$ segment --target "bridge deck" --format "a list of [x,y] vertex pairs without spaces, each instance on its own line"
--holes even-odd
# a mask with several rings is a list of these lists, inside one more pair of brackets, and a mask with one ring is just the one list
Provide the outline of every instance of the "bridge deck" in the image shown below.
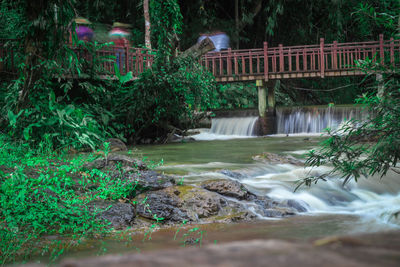
[[[355,60],[371,59],[375,62],[379,61],[392,66],[400,64],[400,40],[384,40],[381,34],[379,40],[375,41],[350,43],[337,43],[325,44],[323,37],[318,45],[288,46],[269,47],[265,41],[263,48],[244,50],[233,50],[229,49],[225,51],[208,53],[200,59],[200,63],[214,75],[217,82],[231,82],[244,81],[301,78],[364,75],[356,66]],[[76,50],[78,57],[93,61],[94,59],[101,64],[105,75],[115,75],[115,64],[116,62],[122,74],[132,71],[134,78],[147,69],[152,67],[156,51],[141,48],[123,47],[114,46],[101,49],[94,55],[82,50]],[[18,62],[18,57],[11,45],[7,45],[7,40],[0,40],[0,72],[12,73],[16,71],[16,66]]]
[[381,34],[379,41],[375,41],[351,43],[339,43],[325,44],[322,38],[319,45],[294,46],[286,47],[280,45],[271,49],[265,42],[263,49],[239,50],[228,50],[220,52],[207,53],[201,60],[202,65],[212,72],[218,82],[228,82],[258,80],[264,80],[318,77],[363,75],[366,74],[357,69],[355,61],[360,60],[371,59],[375,62],[378,60],[388,65],[398,65],[400,61],[400,40],[384,40]]

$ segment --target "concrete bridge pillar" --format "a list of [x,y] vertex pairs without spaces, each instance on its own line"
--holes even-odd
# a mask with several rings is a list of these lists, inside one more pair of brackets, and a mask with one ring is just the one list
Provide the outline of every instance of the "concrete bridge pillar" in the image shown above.
[[378,91],[377,96],[381,98],[383,98],[385,93],[385,87],[383,79],[383,75],[381,73],[377,73],[376,75],[376,79],[378,86]]
[[280,81],[278,80],[272,82],[268,82],[268,83],[263,80],[257,80],[256,84],[258,91],[258,99],[259,121],[260,130],[259,135],[263,135],[272,134],[276,133],[276,114],[275,103],[276,105],[275,96],[275,89],[280,85]]

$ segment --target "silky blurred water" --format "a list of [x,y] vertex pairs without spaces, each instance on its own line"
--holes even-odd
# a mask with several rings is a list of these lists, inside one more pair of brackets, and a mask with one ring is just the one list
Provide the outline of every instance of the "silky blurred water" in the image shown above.
[[399,228],[399,221],[393,214],[400,210],[400,178],[398,174],[390,171],[383,179],[378,176],[360,179],[358,183],[353,181],[343,186],[343,180],[338,176],[328,177],[327,182],[321,181],[310,187],[302,187],[294,192],[298,182],[303,178],[328,172],[331,168],[327,166],[312,169],[308,167],[288,164],[277,164],[255,161],[251,157],[264,152],[269,152],[284,155],[290,155],[304,161],[309,150],[317,148],[324,137],[302,136],[278,137],[274,136],[245,139],[219,140],[164,145],[144,146],[139,148],[142,154],[157,161],[162,159],[166,164],[157,168],[161,171],[173,175],[179,180],[183,179],[185,183],[195,185],[206,180],[225,179],[232,179],[240,181],[248,189],[255,194],[268,196],[279,200],[292,199],[307,203],[308,215],[330,214],[353,215],[358,217],[360,221],[365,221],[367,229],[376,229]]
[[[398,174],[391,172],[385,177],[371,177],[342,186],[342,180],[338,177],[330,177],[327,182],[320,182],[310,187],[302,187],[294,193],[297,181],[311,174],[319,174],[329,170],[329,165],[312,170],[299,165],[283,164],[273,164],[255,161],[252,157],[263,152],[269,152],[281,155],[290,155],[304,161],[309,150],[317,147],[324,138],[307,136],[275,137],[203,141],[162,145],[139,146],[131,150],[129,154],[147,159],[148,163],[157,166],[157,170],[172,175],[179,181],[183,179],[184,183],[195,185],[208,179],[232,179],[240,181],[247,189],[256,194],[268,196],[277,199],[293,199],[305,204],[307,212],[284,218],[265,218],[259,215],[259,220],[250,222],[213,224],[190,225],[160,229],[151,233],[133,228],[120,234],[85,240],[78,246],[66,252],[60,259],[67,257],[77,258],[112,253],[134,253],[142,251],[170,249],[182,249],[186,237],[195,237],[192,230],[198,228],[197,233],[201,231],[203,235],[202,240],[203,245],[243,240],[260,239],[307,240],[335,235],[378,232],[399,229],[400,220],[392,214],[400,210],[400,178]],[[255,211],[253,202],[244,203],[250,211]],[[36,257],[35,261],[48,262],[48,257]]]

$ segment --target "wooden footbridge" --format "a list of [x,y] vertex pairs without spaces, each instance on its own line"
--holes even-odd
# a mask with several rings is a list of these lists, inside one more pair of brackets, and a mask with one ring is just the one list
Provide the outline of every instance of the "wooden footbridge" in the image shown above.
[[[391,65],[400,64],[400,40],[384,40],[383,35],[379,35],[379,40],[375,41],[344,43],[335,42],[327,44],[322,37],[319,44],[313,45],[268,47],[268,42],[264,42],[263,48],[240,50],[233,50],[229,49],[224,51],[207,53],[200,59],[200,63],[214,75],[217,82],[230,82],[262,80],[266,81],[279,79],[320,77],[360,75],[364,75],[356,66],[355,61],[368,58]],[[134,78],[152,65],[156,51],[141,48],[123,47],[113,47],[106,47],[96,52],[97,57],[105,57],[116,56],[119,67],[122,74],[132,71]],[[7,40],[0,40],[0,72],[15,72],[17,62],[16,55],[11,46],[6,46]],[[105,61],[101,63],[105,72],[111,75],[115,75],[114,61]],[[78,57],[91,60],[92,56],[86,51],[77,51]]]
[[[300,78],[353,76],[366,74],[357,67],[356,61],[370,59],[374,62],[379,62],[389,66],[400,66],[400,40],[385,40],[381,34],[378,41],[343,43],[326,43],[322,37],[319,44],[313,45],[269,47],[265,41],[262,48],[241,50],[227,50],[219,52],[211,52],[204,55],[200,58],[200,63],[214,75],[217,82],[233,82],[256,81],[258,89],[258,100],[260,117],[268,117],[268,110],[273,110],[275,106],[274,87],[270,82],[286,79]],[[151,68],[156,51],[146,49],[127,47],[115,47],[106,47],[96,52],[96,56],[105,58],[116,55],[116,60],[101,62],[106,75],[115,75],[115,61],[122,75],[130,71],[135,78],[146,69]],[[16,73],[17,57],[11,46],[7,46],[6,40],[0,40],[0,73]],[[77,51],[77,56],[91,61],[94,56],[85,51]],[[267,128],[262,132],[271,132]],[[271,123],[265,122],[263,127]]]
[[228,82],[243,81],[262,80],[266,81],[279,79],[321,77],[361,75],[365,74],[356,68],[355,61],[368,59],[378,60],[392,65],[400,63],[399,53],[400,51],[400,40],[384,40],[381,34],[378,41],[346,43],[338,43],[335,41],[327,45],[322,37],[319,44],[315,45],[293,46],[288,46],[268,47],[268,43],[264,42],[264,47],[259,49],[241,50],[229,50],[221,52],[217,52],[207,53],[201,60],[201,64],[211,71],[218,82]]

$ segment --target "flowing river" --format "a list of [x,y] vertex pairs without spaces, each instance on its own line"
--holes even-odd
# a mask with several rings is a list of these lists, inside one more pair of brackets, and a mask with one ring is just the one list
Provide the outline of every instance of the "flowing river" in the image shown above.
[[[246,186],[250,191],[259,195],[265,195],[278,199],[294,199],[302,203],[307,207],[307,211],[294,216],[281,218],[269,218],[260,216],[258,221],[224,224],[226,223],[194,225],[186,225],[182,229],[178,227],[164,228],[151,233],[151,240],[141,232],[126,232],[119,241],[114,237],[101,240],[91,240],[63,255],[60,259],[67,257],[80,258],[107,253],[116,253],[157,250],[174,248],[179,249],[183,248],[182,236],[197,228],[203,232],[202,245],[243,240],[262,239],[301,240],[310,240],[327,236],[400,230],[400,221],[392,214],[400,210],[400,179],[393,171],[381,179],[377,177],[362,179],[357,183],[351,182],[343,187],[339,177],[332,177],[326,182],[321,181],[309,187],[302,187],[294,192],[298,180],[309,175],[310,169],[288,164],[271,164],[255,161],[251,157],[264,152],[269,152],[284,155],[290,155],[305,160],[305,153],[311,149],[316,148],[323,138],[319,136],[272,136],[266,137],[203,141],[162,145],[139,146],[132,151],[137,156],[144,157],[160,171],[175,176],[176,180],[189,184],[197,184],[202,181],[213,179],[236,179]],[[329,167],[322,167],[311,172],[312,173],[327,171]],[[227,139],[227,136],[218,136],[223,139]],[[251,202],[247,209],[252,210]],[[211,133],[211,138],[217,137]],[[178,230],[178,237],[174,238]],[[203,133],[203,139],[207,136]]]
[[[344,233],[349,231],[366,232],[400,228],[399,221],[393,214],[400,210],[400,182],[399,175],[394,172],[390,172],[384,177],[370,177],[366,179],[360,179],[357,183],[353,181],[343,187],[341,177],[331,177],[327,182],[321,181],[309,187],[304,186],[294,192],[299,180],[308,176],[329,171],[329,166],[313,169],[287,164],[270,164],[253,160],[252,157],[263,152],[270,152],[285,155],[290,155],[304,160],[308,151],[316,148],[323,137],[298,136],[288,137],[267,137],[225,140],[203,141],[187,143],[139,147],[143,155],[157,162],[162,160],[166,163],[157,169],[172,175],[188,184],[195,184],[205,180],[226,179],[236,179],[246,186],[251,192],[260,195],[264,195],[277,199],[294,199],[306,205],[307,211],[304,216],[316,217],[329,215],[332,219],[341,218],[351,218],[352,230],[345,226]],[[271,219],[260,216],[260,219],[267,220]],[[330,229],[325,229],[328,233]]]
[[[212,129],[203,131],[195,137],[198,141],[160,145],[149,145],[136,147],[130,153],[145,160],[157,170],[174,177],[185,184],[195,185],[207,180],[226,179],[237,180],[253,193],[279,200],[293,199],[302,204],[306,211],[290,217],[278,218],[262,217],[249,201],[246,208],[258,215],[258,220],[252,222],[208,224],[166,228],[149,233],[130,231],[123,234],[122,241],[113,238],[101,240],[89,240],[75,250],[70,251],[62,257],[83,257],[95,254],[156,250],[168,248],[182,248],[182,235],[202,231],[202,244],[209,244],[243,240],[259,239],[310,240],[327,236],[400,230],[400,219],[394,215],[400,211],[400,175],[391,171],[382,178],[378,176],[360,179],[357,183],[352,181],[343,187],[341,177],[330,177],[326,182],[322,181],[309,187],[304,186],[294,192],[298,181],[308,176],[319,174],[329,171],[329,166],[312,169],[303,166],[288,164],[273,164],[252,159],[255,155],[267,152],[285,156],[292,156],[305,162],[308,150],[318,148],[319,143],[326,138],[317,133],[298,135],[290,129],[280,130],[284,132],[290,132],[289,137],[285,134],[261,137],[251,137],[251,129],[255,123],[255,117],[238,120],[243,129],[233,129],[235,119],[214,120]],[[300,132],[310,129],[309,124],[304,124],[303,128],[297,127]],[[289,121],[295,118],[289,116]],[[333,123],[340,124],[340,120]],[[225,131],[230,133],[221,135]]]

